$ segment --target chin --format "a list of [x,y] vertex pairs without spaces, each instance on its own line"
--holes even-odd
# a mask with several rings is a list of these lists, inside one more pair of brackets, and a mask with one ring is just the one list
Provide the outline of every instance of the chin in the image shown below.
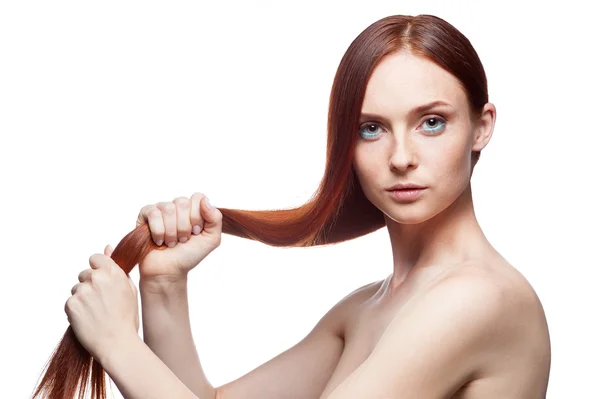
[[384,198],[377,196],[376,202],[372,202],[386,217],[397,223],[402,224],[411,225],[423,223],[433,218],[440,213],[444,211],[445,207],[441,203],[428,201],[427,198],[420,198],[414,201],[405,203],[397,202],[388,198]]
[[402,210],[392,210],[388,212],[382,211],[388,218],[397,223],[402,224],[410,225],[423,223],[431,218],[431,215],[422,215],[422,214],[409,211],[407,212],[402,212]]
[[404,224],[417,224],[425,222],[434,216],[430,210],[428,211],[424,203],[419,201],[404,204],[400,203],[385,201],[384,205],[380,202],[374,205],[387,217],[397,223]]

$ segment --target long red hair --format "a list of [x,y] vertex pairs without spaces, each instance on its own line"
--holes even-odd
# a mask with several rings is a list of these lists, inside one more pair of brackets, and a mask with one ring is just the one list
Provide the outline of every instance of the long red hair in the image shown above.
[[[488,101],[487,80],[481,61],[468,39],[445,20],[431,15],[406,16],[396,15],[383,18],[366,28],[351,44],[343,56],[336,73],[330,94],[325,172],[318,188],[313,195],[304,205],[293,209],[254,211],[219,208],[223,216],[223,233],[254,240],[273,246],[292,247],[332,244],[359,237],[375,231],[385,225],[383,213],[369,202],[363,193],[352,167],[355,142],[359,126],[359,117],[368,81],[373,71],[383,58],[393,53],[407,51],[430,60],[446,70],[459,80],[468,98],[472,118],[476,119]],[[57,399],[73,399],[78,392],[82,399],[90,382],[92,399],[106,399],[105,373],[102,367],[79,343],[70,325],[49,360],[47,369],[33,396]],[[124,237],[114,249],[112,259],[128,274],[150,251],[166,247],[157,247],[151,239],[148,225],[141,225]],[[473,152],[473,165],[479,160],[479,152]]]

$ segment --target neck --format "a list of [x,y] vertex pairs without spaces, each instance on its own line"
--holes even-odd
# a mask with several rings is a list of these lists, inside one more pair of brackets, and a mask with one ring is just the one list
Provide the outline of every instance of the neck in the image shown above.
[[393,272],[389,282],[389,287],[392,293],[409,277],[420,275],[424,272],[432,272],[439,269],[479,258],[491,247],[476,219],[473,206],[471,187],[470,182],[465,190],[454,203],[434,217],[422,223],[416,224],[402,224],[394,221],[385,216],[392,247],[393,263]]

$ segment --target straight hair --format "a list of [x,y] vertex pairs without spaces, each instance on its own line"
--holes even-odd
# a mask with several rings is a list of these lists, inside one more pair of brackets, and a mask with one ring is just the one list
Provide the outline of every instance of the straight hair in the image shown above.
[[[383,18],[370,25],[350,44],[337,69],[330,94],[327,128],[326,164],[324,174],[318,188],[306,203],[297,208],[258,211],[218,208],[223,216],[223,233],[258,241],[268,245],[280,247],[304,247],[339,243],[371,233],[385,226],[383,213],[365,197],[352,166],[361,109],[368,81],[377,65],[388,55],[405,51],[430,60],[457,78],[468,99],[471,118],[475,121],[488,101],[487,80],[481,61],[468,39],[453,26],[441,18],[431,15],[404,16],[395,15]],[[105,370],[82,346],[69,326],[47,363],[46,371],[32,398],[71,399],[79,392],[78,398],[83,399],[89,384],[92,399],[106,399]],[[165,249],[153,243],[148,225],[143,224],[127,234],[114,249],[111,258],[128,274],[150,251]],[[480,151],[472,153],[472,167],[478,162]]]

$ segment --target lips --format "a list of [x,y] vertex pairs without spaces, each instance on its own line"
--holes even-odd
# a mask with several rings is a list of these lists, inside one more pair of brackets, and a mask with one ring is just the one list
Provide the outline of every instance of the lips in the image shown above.
[[400,183],[386,189],[388,191],[412,190],[418,190],[426,188],[426,187],[411,183]]
[[415,201],[417,199],[418,199],[425,190],[425,188],[416,188],[411,189],[403,189],[391,190],[390,192],[393,199],[399,202],[404,203]]

